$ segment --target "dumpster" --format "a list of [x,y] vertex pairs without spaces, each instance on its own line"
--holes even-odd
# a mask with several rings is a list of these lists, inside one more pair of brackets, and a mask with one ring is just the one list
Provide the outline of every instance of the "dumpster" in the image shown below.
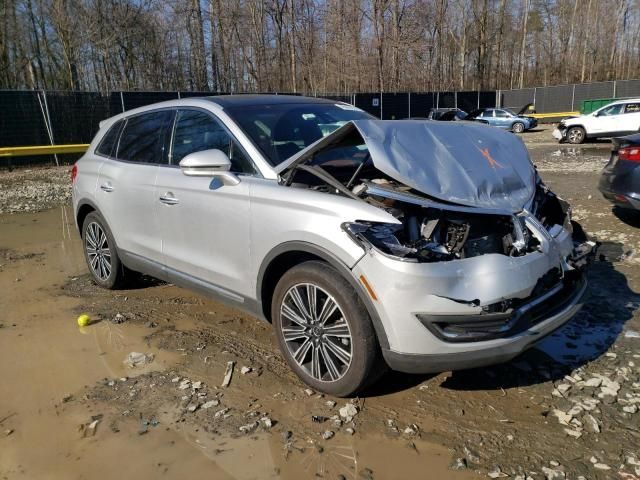
[[588,114],[604,106],[617,100],[619,100],[615,98],[609,98],[605,99],[594,99],[586,100],[582,101],[581,108],[581,114]]

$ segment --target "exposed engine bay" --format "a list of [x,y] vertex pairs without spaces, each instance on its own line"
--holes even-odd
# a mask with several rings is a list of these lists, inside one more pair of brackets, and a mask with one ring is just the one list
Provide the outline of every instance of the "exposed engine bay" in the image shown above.
[[563,228],[573,232],[569,205],[550,191],[537,176],[535,194],[525,209],[525,214],[516,214],[504,209],[475,208],[442,201],[399,182],[377,169],[373,163],[367,146],[360,134],[354,130],[334,143],[316,152],[306,161],[288,170],[282,178],[283,184],[296,188],[306,188],[365,201],[392,214],[400,223],[375,223],[360,221],[343,224],[344,230],[361,243],[368,244],[385,254],[407,261],[434,262],[468,258],[489,254],[500,254],[514,257],[538,250],[540,246],[539,235],[527,225],[526,217],[537,219],[538,225],[550,231]]

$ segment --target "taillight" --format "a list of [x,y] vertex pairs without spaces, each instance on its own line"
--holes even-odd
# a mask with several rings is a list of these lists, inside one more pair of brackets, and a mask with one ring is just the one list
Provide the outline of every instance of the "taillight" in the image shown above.
[[631,161],[640,162],[640,146],[631,146],[629,147],[625,147],[618,150],[618,156],[620,160],[626,160]]
[[78,171],[77,165],[74,164],[71,170],[71,180],[72,184],[74,184],[76,180]]

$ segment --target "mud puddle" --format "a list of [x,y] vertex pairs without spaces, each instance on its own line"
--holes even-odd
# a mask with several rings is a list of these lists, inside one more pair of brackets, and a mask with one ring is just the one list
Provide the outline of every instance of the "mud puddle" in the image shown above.
[[[340,478],[410,478],[429,470],[441,478],[471,478],[472,472],[449,471],[452,450],[417,427],[408,434],[384,435],[378,427],[381,418],[367,419],[367,405],[358,403],[360,420],[355,419],[338,427],[335,417],[345,401],[306,393],[302,384],[289,372],[271,340],[269,327],[230,309],[174,287],[147,279],[131,291],[109,292],[98,289],[87,279],[80,244],[67,207],[34,214],[0,216],[0,376],[3,385],[0,397],[0,478],[96,479],[206,476],[210,478]],[[132,351],[143,354],[149,361],[132,368],[123,362]],[[230,387],[220,386],[228,360],[236,363]],[[94,323],[80,328],[74,321],[81,311],[89,313]],[[181,390],[176,378],[189,379],[189,387]],[[241,374],[242,366],[250,366],[250,373]],[[311,416],[327,417],[317,424]],[[215,413],[226,408],[228,412],[215,418]],[[341,402],[329,408],[327,401]]]

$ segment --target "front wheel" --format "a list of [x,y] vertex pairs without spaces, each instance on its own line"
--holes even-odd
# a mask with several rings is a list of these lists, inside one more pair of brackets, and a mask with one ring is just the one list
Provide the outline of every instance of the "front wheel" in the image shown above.
[[83,223],[82,232],[82,238],[85,257],[89,271],[95,283],[104,288],[111,289],[116,289],[123,285],[124,281],[124,268],[118,256],[112,234],[101,215],[96,212],[91,212],[86,217]]
[[579,144],[583,143],[586,137],[586,131],[581,127],[571,127],[568,131],[566,137],[568,142],[572,144]]
[[515,133],[520,133],[524,132],[525,128],[525,127],[524,123],[520,122],[515,122],[512,126],[512,132]]
[[330,266],[322,262],[310,261],[296,266],[284,274],[275,288],[271,312],[279,345],[288,364],[301,379],[316,390],[336,396],[350,396],[365,387],[373,378],[373,371],[379,356],[379,349],[371,320],[365,307],[352,286]]

